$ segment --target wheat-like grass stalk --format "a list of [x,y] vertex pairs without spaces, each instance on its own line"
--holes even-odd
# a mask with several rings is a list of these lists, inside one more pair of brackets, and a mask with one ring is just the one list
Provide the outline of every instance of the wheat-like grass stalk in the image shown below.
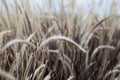
[[[89,41],[93,35],[93,32],[97,30],[94,30],[101,24],[105,21],[114,16],[112,15],[110,16],[105,18],[100,21],[94,25],[92,29],[88,32],[85,34],[84,35],[82,38],[83,40],[81,41],[85,41],[84,42],[82,42],[82,46],[85,42],[86,43],[86,39],[87,41],[87,45]],[[88,37],[89,36],[88,40],[86,37]]]
[[99,50],[104,49],[108,49],[115,50],[115,47],[108,45],[100,45],[102,46],[98,46],[93,52],[91,56],[91,58],[95,58],[94,57],[97,53]]
[[26,80],[27,76],[28,78],[28,74],[30,70],[32,63],[33,57],[33,53],[31,53],[30,57],[29,55],[29,60],[26,67],[24,75]]
[[29,45],[33,47],[34,49],[35,47],[35,45],[25,40],[19,39],[14,39],[16,40],[12,40],[7,43],[1,50],[1,53],[3,53],[3,51],[4,51],[8,48],[14,44],[19,43],[24,43]]
[[77,47],[82,51],[85,53],[87,53],[87,51],[74,41],[67,37],[63,36],[53,36],[51,37],[50,37],[41,43],[37,50],[38,51],[44,46],[51,41],[56,40],[64,40],[68,42],[69,42]]
[[95,30],[90,34],[89,35],[85,42],[84,41],[85,45],[86,47],[89,43],[91,39],[94,35],[95,32],[102,30],[104,31],[105,30],[109,30],[109,28],[95,28],[97,29],[93,29]]
[[97,25],[99,25],[105,21],[111,18],[112,17],[114,16],[112,15],[103,19],[93,26],[93,28],[90,32],[90,33],[95,29],[99,26]]

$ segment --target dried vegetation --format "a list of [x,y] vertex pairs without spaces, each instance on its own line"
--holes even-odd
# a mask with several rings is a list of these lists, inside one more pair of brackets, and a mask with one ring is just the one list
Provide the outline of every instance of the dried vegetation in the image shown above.
[[[4,10],[2,8],[0,11],[0,67],[0,80],[120,80],[120,31],[119,27],[120,17],[116,14],[115,10],[117,10],[117,6],[112,5],[110,11],[111,16],[107,17],[107,16],[100,17],[96,15],[91,10],[91,13],[87,14],[78,11],[78,14],[75,14],[74,9],[74,4],[70,4],[66,6],[62,0],[62,4],[60,8],[60,13],[54,13],[50,10],[46,15],[42,8],[38,6],[38,10],[35,12],[31,9],[30,4],[28,4],[27,0],[21,0],[22,6],[15,0],[12,13],[11,12],[7,3],[6,0],[1,0],[4,6]],[[64,9],[67,7],[71,7],[72,14],[68,14],[64,13]],[[75,0],[71,0],[70,3],[74,3]],[[49,3],[55,4],[54,0]],[[113,1],[113,4],[118,2]],[[6,12],[5,15],[4,11]]]

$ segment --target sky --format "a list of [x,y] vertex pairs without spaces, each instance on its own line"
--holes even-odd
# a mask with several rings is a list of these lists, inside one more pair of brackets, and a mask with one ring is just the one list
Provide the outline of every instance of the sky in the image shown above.
[[[82,9],[88,12],[92,10],[93,11],[97,14],[102,14],[103,15],[104,14],[109,15],[110,7],[111,6],[113,1],[118,1],[116,2],[120,4],[120,0],[76,0],[75,6],[76,12],[78,8],[78,7],[82,7]],[[42,9],[46,12],[50,9],[47,5],[46,7],[47,3],[51,0],[27,0],[30,2],[32,10],[34,10],[38,11],[39,9],[37,8],[38,6],[42,8],[41,9]],[[58,7],[62,4],[60,4],[62,0],[52,0],[54,3],[55,4],[51,3],[51,10],[54,11],[54,10],[59,11],[60,9],[60,7]],[[10,4],[10,6],[13,5],[14,1],[15,0],[6,0],[9,6]],[[64,2],[64,6],[65,6],[69,4],[71,0],[63,0]],[[4,9],[3,5],[2,4],[2,0],[0,0],[0,9]],[[66,12],[69,12],[70,10],[69,6],[68,8],[67,6],[65,9]],[[20,4],[20,0],[17,0],[19,4]],[[102,4],[100,4],[100,1],[102,1]],[[8,7],[11,9],[12,11],[12,7]],[[120,14],[120,9],[118,11]]]

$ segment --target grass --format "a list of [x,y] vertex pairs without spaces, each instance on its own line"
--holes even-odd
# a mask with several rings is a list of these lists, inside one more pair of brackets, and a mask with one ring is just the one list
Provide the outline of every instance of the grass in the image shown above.
[[[119,80],[120,78],[120,35],[119,37],[120,31],[120,27],[119,25],[120,17],[117,13],[117,8],[118,6],[116,1],[113,1],[110,11],[109,15],[105,16],[105,15],[101,16],[97,15],[94,11],[90,10],[90,13],[85,12],[81,12],[83,7],[75,7],[75,0],[71,0],[68,5],[64,5],[64,1],[61,2],[60,7],[60,11],[54,12],[49,10],[48,14],[44,13],[43,7],[50,9],[50,7],[55,5],[56,3],[52,0],[48,4],[47,0],[46,1],[47,5],[42,7],[38,6],[36,7],[37,11],[33,10],[30,6],[29,2],[25,1],[26,0],[21,0],[22,6],[19,5],[17,1],[14,1],[14,6],[12,6],[12,12],[8,5],[6,0],[2,0],[5,9],[0,9],[0,80]],[[66,7],[70,7],[72,13],[64,13]],[[75,9],[78,9],[77,15],[75,12]],[[101,3],[102,5],[102,0]]]

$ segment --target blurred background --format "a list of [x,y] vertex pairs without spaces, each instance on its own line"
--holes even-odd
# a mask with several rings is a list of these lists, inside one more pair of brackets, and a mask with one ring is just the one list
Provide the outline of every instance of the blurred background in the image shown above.
[[[25,0],[26,4],[30,4],[30,6],[31,10],[39,13],[39,12],[43,12],[48,13],[50,11],[55,13],[60,11],[61,10],[61,6],[65,7],[64,8],[64,12],[67,13],[71,13],[73,8],[74,8],[74,11],[77,15],[79,12],[84,13],[86,14],[91,12],[97,15],[102,16],[107,16],[111,14],[120,14],[120,0]],[[10,9],[11,9],[11,13],[14,8],[13,7],[15,6],[14,2],[16,1],[20,7],[21,5],[22,7],[22,0],[6,0],[7,4],[8,4]],[[0,0],[0,9],[4,10],[5,8],[5,7],[2,2],[2,0]]]

